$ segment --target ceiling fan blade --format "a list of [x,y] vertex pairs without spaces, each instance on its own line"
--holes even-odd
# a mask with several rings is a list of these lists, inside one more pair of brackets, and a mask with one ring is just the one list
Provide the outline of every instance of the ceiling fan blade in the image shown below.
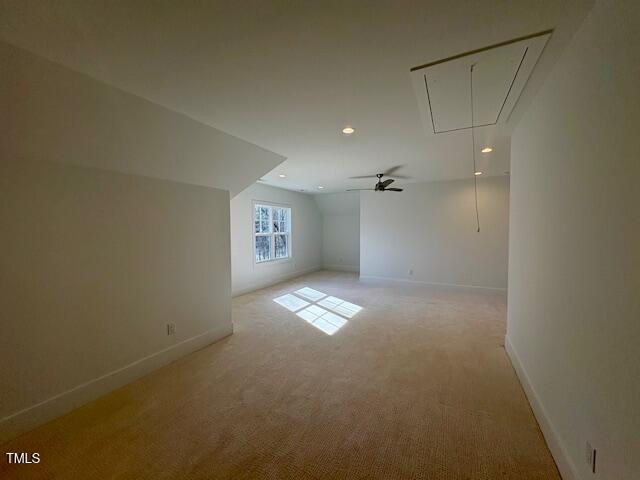
[[381,181],[381,185],[385,188],[389,185],[394,182],[394,179],[390,179],[392,178],[386,180],[382,182]]
[[386,170],[383,175],[386,176],[393,176],[394,172],[395,172],[403,167],[403,165],[396,165]]
[[376,189],[372,189],[368,188],[370,189],[348,189],[346,190],[347,192],[352,191],[372,191]]
[[405,165],[396,165],[388,169],[383,173],[372,175],[365,175],[348,177],[351,179],[362,179],[371,178],[390,177],[403,179],[407,179],[412,178],[404,175],[396,175],[395,172],[402,168]]
[[390,191],[401,192],[404,190],[401,188],[386,188],[385,191]]
[[411,177],[403,175],[386,175],[385,173],[385,176],[389,176],[394,178],[397,179],[411,179]]

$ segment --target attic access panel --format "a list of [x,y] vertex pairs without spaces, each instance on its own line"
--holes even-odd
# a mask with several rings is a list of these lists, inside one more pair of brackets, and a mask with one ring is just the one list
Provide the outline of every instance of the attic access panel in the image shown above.
[[473,79],[474,101],[474,126],[488,126],[507,121],[552,32],[548,31],[472,51],[412,68],[411,74],[425,131],[429,134],[438,134],[471,128],[471,107],[470,90],[471,84],[470,67],[474,64]]

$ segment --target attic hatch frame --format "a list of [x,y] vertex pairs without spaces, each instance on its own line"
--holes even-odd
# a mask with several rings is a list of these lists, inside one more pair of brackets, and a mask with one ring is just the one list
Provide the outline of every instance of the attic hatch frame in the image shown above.
[[[514,74],[497,116],[493,123],[489,123],[458,128],[442,130],[436,130],[428,84],[427,73],[423,75],[433,134],[441,134],[481,127],[495,126],[498,123],[503,112],[504,107],[511,94],[513,86],[519,74],[530,47],[526,46],[517,68]],[[524,41],[548,35],[550,39],[554,29],[549,29],[543,31],[512,39],[458,54],[414,67],[410,68],[411,73],[430,67],[488,51],[505,46]],[[511,112],[518,101],[520,96],[524,90],[524,85],[512,105]],[[534,60],[534,68],[548,42],[547,39],[538,58]],[[525,84],[529,81],[527,77]]]

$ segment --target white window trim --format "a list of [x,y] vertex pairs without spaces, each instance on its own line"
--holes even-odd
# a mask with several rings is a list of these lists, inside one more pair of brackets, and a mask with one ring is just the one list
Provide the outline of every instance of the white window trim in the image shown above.
[[[292,230],[293,218],[293,210],[292,205],[268,201],[253,199],[251,205],[252,209],[251,234],[252,254],[254,268],[255,267],[291,262],[293,259],[293,234]],[[288,231],[289,243],[288,256],[280,258],[273,258],[269,260],[257,261],[256,258],[256,244],[255,239],[256,235],[263,235],[271,237],[272,240],[274,233],[268,233],[262,234],[255,232],[255,215],[256,205],[261,205],[271,207],[276,207],[287,208],[290,210],[289,221],[289,233]],[[270,225],[272,224],[272,220],[270,216]]]

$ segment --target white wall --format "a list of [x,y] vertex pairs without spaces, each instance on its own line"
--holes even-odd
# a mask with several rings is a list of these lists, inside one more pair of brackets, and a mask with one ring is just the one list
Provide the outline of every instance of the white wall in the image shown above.
[[[517,127],[512,139],[510,252],[507,347],[564,478],[634,480],[640,478],[640,186],[640,94],[640,4],[636,1],[598,1]],[[585,459],[585,444],[588,440],[597,450],[597,474],[591,474]]]
[[[231,333],[230,290],[229,195],[226,191],[81,167],[29,161],[1,161],[0,166],[0,334],[0,441],[72,409],[165,363]],[[175,336],[166,335],[166,322],[176,323]]]
[[360,211],[359,192],[325,194],[315,195],[315,199],[322,214],[323,220],[323,241],[322,245],[323,257],[323,268],[327,269],[358,272],[360,260]]
[[508,203],[509,191],[509,177],[489,177],[478,179],[479,205],[481,232],[476,232],[473,180],[438,182],[405,185],[402,193],[361,192],[360,261],[361,278],[380,277],[420,282],[501,289],[505,289],[507,284]]
[[[256,183],[231,199],[231,238],[232,284],[233,295],[237,295],[268,286],[298,275],[320,269],[322,264],[322,218],[315,202],[313,196]],[[282,204],[291,207],[292,240],[292,259],[255,264],[253,249],[253,200]]]
[[[0,232],[0,442],[95,398],[167,362],[231,333],[230,300],[229,190],[241,189],[283,160],[279,156],[176,113],[7,44],[0,44]],[[166,322],[176,322],[176,336],[166,336]]]

